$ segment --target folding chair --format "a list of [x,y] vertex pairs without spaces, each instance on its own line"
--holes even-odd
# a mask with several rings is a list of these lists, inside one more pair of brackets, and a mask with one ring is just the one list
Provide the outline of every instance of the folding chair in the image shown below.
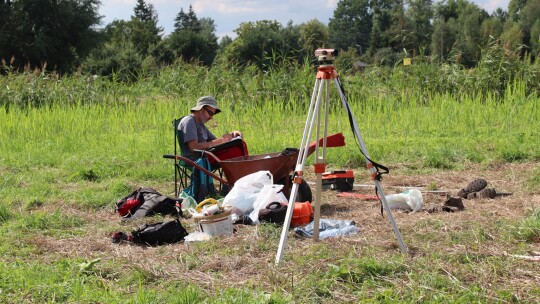
[[[223,173],[220,167],[219,161],[212,157],[209,157],[208,160],[212,168],[209,170],[196,164],[194,160],[181,156],[180,142],[180,138],[178,130],[178,125],[182,118],[173,120],[172,124],[174,131],[174,155],[163,155],[164,158],[169,158],[174,159],[174,186],[175,196],[178,197],[183,190],[190,186],[191,182],[191,174],[195,167],[211,177],[218,183],[217,188],[220,194],[225,195],[228,191],[227,182],[223,177]],[[197,150],[199,157],[206,157],[205,152],[210,152],[216,156],[219,160],[248,155],[247,145],[242,139],[235,139],[223,144],[212,147],[206,151]]]
[[[193,167],[191,164],[187,164],[186,160],[182,157],[183,158],[173,157],[174,161],[175,181],[174,185],[175,189],[175,197],[178,197],[181,191],[189,186],[189,180]],[[180,122],[181,118],[179,119],[174,119],[172,123],[174,132],[174,156],[179,156],[180,154],[179,138],[178,129],[178,125]]]

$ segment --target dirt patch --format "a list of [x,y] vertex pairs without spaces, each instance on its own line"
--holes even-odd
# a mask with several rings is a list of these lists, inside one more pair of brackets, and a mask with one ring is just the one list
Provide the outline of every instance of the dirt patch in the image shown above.
[[[100,271],[113,271],[114,264],[121,261],[129,271],[135,269],[165,280],[183,280],[212,291],[219,287],[255,286],[271,291],[294,288],[294,281],[300,281],[346,258],[368,256],[381,259],[399,256],[401,252],[388,218],[382,214],[379,201],[337,196],[337,191],[322,191],[321,218],[355,220],[361,233],[345,237],[326,239],[316,243],[309,239],[298,238],[289,233],[284,262],[280,268],[275,268],[274,264],[281,228],[268,224],[257,226],[235,225],[235,235],[197,244],[182,243],[157,247],[143,247],[126,244],[112,244],[110,233],[117,231],[129,232],[136,227],[135,223],[121,225],[118,216],[112,212],[112,208],[84,215],[89,223],[86,236],[61,239],[45,236],[37,236],[31,240],[42,251],[38,259],[47,260],[59,256],[89,260],[100,257],[111,262],[99,265]],[[429,213],[424,210],[413,213],[394,211],[393,215],[410,253],[407,259],[411,272],[421,272],[424,267],[436,267],[448,262],[445,276],[473,282],[486,287],[503,286],[517,294],[524,293],[532,285],[540,286],[540,263],[521,260],[511,255],[539,251],[539,242],[520,242],[508,235],[508,228],[540,208],[540,194],[526,191],[525,184],[535,164],[506,164],[489,167],[474,166],[462,171],[443,171],[410,176],[397,169],[384,177],[382,184],[385,194],[399,193],[408,187],[417,187],[423,191],[425,206],[442,204],[446,198],[446,192],[453,196],[472,179],[480,177],[487,180],[489,186],[512,195],[498,196],[494,199],[462,200],[466,210],[452,213],[445,212]],[[374,187],[363,170],[355,170],[356,179],[354,193],[374,195]],[[514,266],[512,271],[501,270],[503,280],[495,279],[490,265],[485,261],[490,257],[506,259]],[[434,259],[430,266],[422,258],[435,256],[455,259],[456,263]],[[196,227],[192,220],[182,220],[184,225],[191,233]],[[474,263],[474,271],[459,268],[460,263]],[[316,179],[308,168],[305,179],[312,183]],[[67,214],[76,214],[76,210],[65,210]],[[532,296],[525,294],[524,298],[530,300]]]

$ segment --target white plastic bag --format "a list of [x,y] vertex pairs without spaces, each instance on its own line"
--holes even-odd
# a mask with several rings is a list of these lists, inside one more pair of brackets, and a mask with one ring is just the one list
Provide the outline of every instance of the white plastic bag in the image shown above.
[[253,205],[258,195],[265,185],[273,185],[273,177],[270,171],[260,171],[244,176],[236,181],[233,187],[223,200],[223,207],[230,207],[239,210],[245,215],[253,210]]
[[391,209],[395,209],[408,210],[414,212],[421,210],[423,207],[423,200],[422,193],[417,189],[411,189],[402,193],[386,195],[385,197],[389,208]]
[[253,210],[249,215],[250,219],[252,220],[253,224],[258,224],[259,220],[258,218],[260,209],[264,208],[268,205],[273,202],[281,202],[279,203],[287,202],[285,195],[281,191],[284,186],[276,184],[274,185],[265,185],[261,191],[258,195],[253,205]]
[[181,191],[178,197],[178,198],[182,198],[181,209],[183,212],[188,210],[191,208],[195,208],[197,205],[197,203],[194,198],[190,196],[186,193],[183,191]]

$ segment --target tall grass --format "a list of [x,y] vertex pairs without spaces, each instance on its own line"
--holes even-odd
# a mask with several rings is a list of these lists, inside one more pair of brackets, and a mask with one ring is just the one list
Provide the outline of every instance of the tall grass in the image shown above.
[[[125,102],[150,96],[156,96],[182,101],[194,98],[202,93],[209,93],[226,102],[232,110],[262,103],[271,100],[281,103],[295,102],[307,107],[313,86],[315,69],[307,58],[301,65],[277,59],[268,59],[276,61],[263,71],[255,66],[238,67],[224,63],[208,67],[181,61],[152,73],[139,73],[138,81],[124,84],[116,77],[106,78],[77,75],[70,77],[61,77],[53,73],[49,74],[38,71],[17,74],[9,72],[0,79],[0,105],[8,106],[40,106],[58,103],[66,105]],[[475,98],[479,97],[504,101],[509,89],[516,84],[522,84],[525,97],[536,96],[540,86],[540,64],[519,56],[520,51],[510,52],[493,42],[489,47],[484,49],[477,68],[473,69],[466,69],[457,64],[436,64],[427,57],[416,57],[413,65],[407,66],[397,65],[393,68],[385,67],[369,67],[359,74],[352,71],[343,71],[342,79],[350,96],[355,96],[360,100],[368,100],[373,97],[390,98],[401,96],[403,100],[413,99],[429,105],[431,96],[449,94],[458,101],[462,98]],[[340,66],[338,57],[335,66]]]
[[[94,81],[99,98],[86,95],[81,83],[85,79],[56,79],[51,90],[57,92],[55,101],[43,105],[6,106],[0,113],[0,173],[4,173],[0,179],[0,197],[9,198],[11,202],[42,202],[44,197],[51,201],[78,201],[90,207],[102,207],[137,185],[150,185],[171,180],[171,163],[160,156],[173,152],[172,120],[187,114],[200,94],[214,94],[208,83],[189,95],[167,94],[147,83],[129,87],[100,80]],[[354,94],[367,88],[355,88],[362,75],[342,78],[354,115],[372,159],[391,167],[398,165],[413,168],[461,168],[471,162],[478,163],[496,161],[537,161],[540,157],[540,129],[538,125],[540,114],[538,95],[528,94],[525,82],[516,81],[507,88],[503,100],[494,95],[478,93],[474,96],[415,92],[404,91],[399,94],[382,93],[363,96]],[[308,112],[306,97],[311,95],[313,80],[306,77],[303,90],[291,89],[284,101],[278,91],[277,98],[264,93],[251,102],[224,97],[220,98],[223,111],[208,124],[217,136],[235,130],[242,130],[251,154],[260,154],[280,151],[286,147],[299,147]],[[330,133],[343,132],[347,143],[345,147],[328,149],[328,164],[335,168],[364,166],[364,160],[360,153],[335,89],[331,88],[331,108],[328,128]],[[12,76],[16,86],[28,76]],[[266,80],[269,86],[279,86],[280,79]],[[74,186],[61,189],[49,186],[56,183]],[[252,96],[257,93],[250,90],[245,93]],[[309,73],[302,69],[301,75]]]
[[[0,113],[0,172],[16,170],[16,176],[2,174],[0,196],[11,197],[13,201],[40,202],[42,197],[80,200],[91,206],[101,206],[106,199],[123,193],[135,183],[154,183],[170,179],[171,165],[160,156],[173,151],[172,120],[186,114],[200,95],[212,94],[218,98],[223,112],[210,122],[210,127],[217,136],[235,130],[242,130],[251,154],[261,154],[299,146],[315,79],[315,68],[309,65],[274,65],[264,72],[252,65],[243,69],[233,66],[217,65],[210,68],[180,62],[172,67],[164,68],[156,75],[141,78],[138,82],[127,84],[107,79],[81,76],[65,77],[38,72],[18,74],[10,73],[0,78],[0,104],[4,105]],[[439,66],[426,62],[389,69],[373,67],[363,73],[341,75],[351,107],[372,159],[387,165],[401,164],[413,168],[458,168],[472,162],[540,160],[539,134],[538,65],[517,61],[501,53],[501,49],[494,46],[486,54],[476,70],[465,70],[457,66]],[[331,83],[331,108],[328,128],[330,133],[343,132],[348,146],[328,150],[328,163],[334,167],[360,167],[364,164],[336,90]],[[86,184],[85,190],[64,191],[44,186],[55,180],[75,185]],[[33,195],[25,195],[11,188],[13,183]]]

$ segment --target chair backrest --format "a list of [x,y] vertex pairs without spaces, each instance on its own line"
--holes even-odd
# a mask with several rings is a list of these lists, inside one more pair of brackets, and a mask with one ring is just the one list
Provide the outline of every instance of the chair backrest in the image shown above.
[[[181,142],[183,139],[178,129],[178,126],[180,122],[185,116],[182,117],[174,120],[173,119],[172,125],[173,123],[174,133],[174,149],[175,155],[180,155],[190,159],[194,161],[198,158],[196,157],[186,155],[182,155]],[[187,164],[182,160],[180,160],[179,163],[181,166],[186,167],[191,170],[191,166]]]
[[173,122],[172,121],[174,132],[174,149],[175,155],[178,155],[178,148],[180,148],[180,135],[178,131],[178,126],[180,122],[183,117],[180,118],[176,119],[174,119]]

